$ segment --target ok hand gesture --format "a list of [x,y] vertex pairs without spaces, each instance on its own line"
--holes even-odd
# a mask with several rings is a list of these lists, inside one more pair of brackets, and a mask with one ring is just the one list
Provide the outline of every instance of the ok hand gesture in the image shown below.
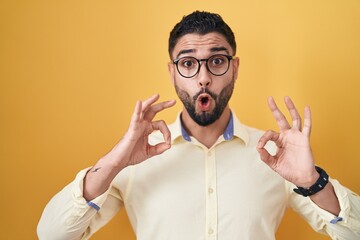
[[[162,153],[171,147],[170,141],[171,139],[170,132],[164,121],[161,120],[157,121],[153,121],[153,120],[157,113],[167,108],[171,107],[175,104],[175,100],[167,101],[154,104],[159,98],[159,94],[157,94],[143,101],[139,101],[137,102],[133,113],[128,131],[120,141],[109,154],[114,155],[109,159],[120,161],[116,164],[121,164],[122,168],[131,165],[137,164],[151,157]],[[164,138],[165,141],[153,146],[148,143],[148,137],[154,130],[160,130]]]
[[[170,132],[164,121],[153,121],[153,120],[157,113],[167,108],[171,107],[175,104],[175,100],[156,103],[160,96],[157,94],[144,101],[137,101],[134,112],[132,116],[129,128],[126,134],[110,152],[100,159],[92,169],[88,171],[84,180],[84,184],[83,195],[85,199],[90,200],[95,198],[106,191],[117,174],[123,169],[128,166],[137,164],[151,157],[162,153],[171,147],[170,143],[171,139]],[[148,137],[154,130],[158,130],[164,135],[164,141],[153,146],[148,143]]]
[[[304,125],[302,126],[301,118],[291,99],[289,97],[285,97],[285,103],[287,108],[290,113],[292,120],[292,127],[277,106],[273,98],[269,96],[268,101],[268,105],[280,129],[280,133],[270,130],[268,130],[260,139],[258,143],[257,148],[261,158],[265,163],[282,177],[298,186],[305,187],[311,186],[319,176],[315,169],[313,156],[310,145],[311,119],[310,107],[306,107],[304,113]],[[268,141],[273,141],[277,147],[277,151],[275,155],[271,155],[264,147]]]

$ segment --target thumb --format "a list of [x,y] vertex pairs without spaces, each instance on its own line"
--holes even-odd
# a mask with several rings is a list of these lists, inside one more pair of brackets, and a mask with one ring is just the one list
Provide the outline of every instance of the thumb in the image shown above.
[[171,144],[164,142],[157,144],[153,146],[149,146],[148,151],[148,157],[150,157],[161,154],[162,153],[169,149],[170,149],[171,145]]

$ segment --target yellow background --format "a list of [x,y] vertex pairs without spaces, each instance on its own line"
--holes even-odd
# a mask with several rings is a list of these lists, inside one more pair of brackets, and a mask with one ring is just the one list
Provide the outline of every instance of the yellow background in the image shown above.
[[[116,143],[126,130],[136,100],[146,98],[154,93],[160,93],[162,100],[175,98],[175,93],[167,72],[167,41],[169,32],[182,16],[197,9],[219,12],[235,32],[238,45],[238,55],[241,59],[240,73],[231,105],[241,120],[246,124],[263,129],[278,129],[266,105],[266,97],[272,94],[283,109],[282,97],[290,95],[300,109],[310,104],[313,114],[312,144],[317,163],[326,169],[328,173],[356,192],[360,194],[360,161],[358,152],[360,131],[360,0],[303,0],[256,0],[206,0],[122,1],[108,0],[98,1],[0,0],[0,9],[0,186],[1,191],[0,204],[0,239],[36,239],[36,226],[44,206],[55,193],[72,180],[79,170],[93,164]],[[289,210],[277,234],[277,239],[328,239],[314,233],[308,225]],[[92,239],[135,239],[123,210],[113,221],[95,235]],[[179,102],[176,107],[163,113],[159,117],[171,123],[182,106]]]

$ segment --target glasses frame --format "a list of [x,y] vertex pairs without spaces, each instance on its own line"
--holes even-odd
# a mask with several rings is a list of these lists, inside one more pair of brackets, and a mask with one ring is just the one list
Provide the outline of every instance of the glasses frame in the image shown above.
[[[201,62],[205,62],[205,64],[207,69],[212,75],[217,76],[221,76],[227,73],[229,69],[230,65],[230,61],[234,59],[236,57],[224,54],[215,54],[205,59],[198,59],[194,57],[190,56],[186,56],[173,60],[173,64],[175,64],[178,72],[182,77],[187,78],[192,78],[198,74],[202,65]],[[226,57],[229,60],[227,68],[225,72],[221,74],[216,74],[211,71],[208,65],[208,60],[217,56],[222,56]],[[181,73],[178,66],[179,61],[185,58],[190,58],[195,59],[198,63],[198,68],[196,72],[191,76],[186,76]]]

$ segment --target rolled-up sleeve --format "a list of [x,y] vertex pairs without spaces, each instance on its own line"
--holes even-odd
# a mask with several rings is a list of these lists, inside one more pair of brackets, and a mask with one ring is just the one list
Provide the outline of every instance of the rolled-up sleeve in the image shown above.
[[49,201],[44,210],[40,219],[37,229],[37,233],[40,240],[43,239],[49,240],[56,239],[66,239],[70,240],[74,239],[87,239],[95,232],[109,221],[119,210],[123,204],[119,191],[115,188],[111,187],[103,194],[88,202],[83,196],[83,180],[90,167],[79,172],[73,182],[72,182],[66,186]]
[[292,209],[300,214],[311,226],[315,231],[323,233],[330,236],[333,239],[360,239],[360,197],[355,193],[343,186],[335,179],[329,179],[333,186],[339,202],[341,210],[338,216],[334,216],[333,214],[326,211],[316,205],[310,198],[301,196],[293,192],[292,190],[295,186],[289,183],[287,186],[289,193],[289,204]]

